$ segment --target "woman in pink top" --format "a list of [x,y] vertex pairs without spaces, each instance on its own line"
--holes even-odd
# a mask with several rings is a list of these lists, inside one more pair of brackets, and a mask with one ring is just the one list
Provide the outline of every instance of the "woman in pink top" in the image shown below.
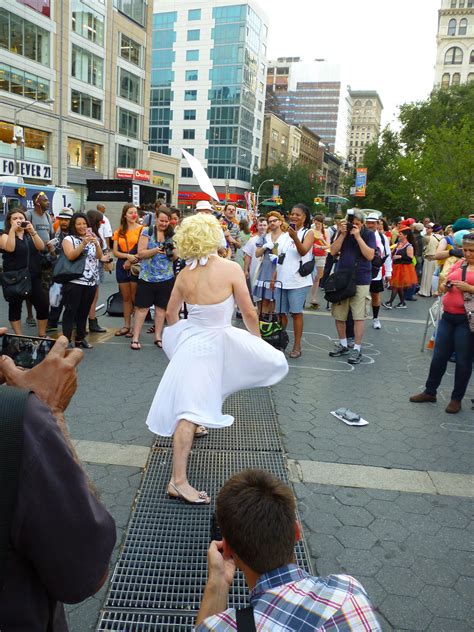
[[465,234],[462,242],[464,258],[454,265],[451,269],[444,284],[440,284],[440,291],[445,293],[443,297],[443,304],[444,312],[438,326],[434,351],[429,373],[424,392],[410,397],[410,401],[418,403],[427,402],[436,402],[436,393],[447,367],[447,363],[453,352],[457,353],[454,384],[450,402],[446,408],[446,413],[458,413],[461,408],[461,401],[465,394],[472,372],[472,366],[474,354],[474,333],[471,332],[465,308],[465,294],[474,294],[474,233]]

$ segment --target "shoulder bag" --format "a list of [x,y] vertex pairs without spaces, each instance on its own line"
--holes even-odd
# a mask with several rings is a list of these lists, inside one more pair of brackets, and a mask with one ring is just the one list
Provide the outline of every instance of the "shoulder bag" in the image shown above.
[[86,262],[86,256],[83,251],[78,258],[72,261],[67,258],[64,252],[62,252],[57,261],[54,267],[52,280],[56,283],[66,283],[78,279],[83,276]]
[[[130,263],[130,266],[126,268],[132,276],[134,276],[138,277],[140,273],[141,266],[140,262],[136,262],[138,263]],[[126,234],[125,233],[124,237],[127,250],[127,254],[132,254],[134,253],[130,253],[130,251]],[[140,239],[143,229],[139,232],[138,240],[139,239]]]
[[[464,292],[464,306],[469,326],[471,333],[474,333],[474,294],[468,292]],[[462,281],[465,282],[466,280],[468,263],[467,262],[462,264]]]
[[[303,258],[300,259],[299,268],[298,273],[303,277],[307,276],[313,272],[315,265],[315,259],[313,255],[310,260],[304,263],[303,262]],[[308,228],[303,235],[303,242],[309,230]]]
[[28,238],[25,233],[25,244],[27,248],[27,266],[18,270],[7,271],[3,271],[1,281],[4,297],[7,302],[25,298],[31,294],[32,288],[31,279],[29,270],[30,252]]

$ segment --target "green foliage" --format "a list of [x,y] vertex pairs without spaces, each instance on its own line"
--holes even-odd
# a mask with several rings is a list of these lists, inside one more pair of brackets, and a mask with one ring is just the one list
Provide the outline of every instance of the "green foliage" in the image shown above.
[[434,92],[426,101],[403,105],[400,110],[401,129],[399,133],[384,129],[378,142],[373,143],[367,147],[362,164],[368,168],[368,185],[364,206],[381,210],[390,218],[397,215],[414,216],[430,215],[435,220],[446,223],[471,210],[474,205],[474,83]]
[[283,208],[287,213],[296,203],[302,203],[308,206],[313,213],[314,209],[314,198],[318,196],[318,191],[316,178],[311,179],[311,172],[309,168],[298,163],[293,164],[289,167],[284,163],[280,162],[272,166],[266,167],[253,177],[252,182],[252,188],[256,193],[261,183],[270,178],[274,178],[274,183],[269,182],[264,184],[260,191],[260,202],[265,199],[271,197],[273,184],[280,184],[280,196],[283,200]]

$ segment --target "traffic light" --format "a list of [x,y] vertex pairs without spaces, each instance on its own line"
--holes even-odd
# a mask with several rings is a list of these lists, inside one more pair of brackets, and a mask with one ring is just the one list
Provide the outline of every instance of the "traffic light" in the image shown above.
[[322,199],[318,197],[317,197],[315,198],[314,199],[314,204],[320,204],[322,201]]

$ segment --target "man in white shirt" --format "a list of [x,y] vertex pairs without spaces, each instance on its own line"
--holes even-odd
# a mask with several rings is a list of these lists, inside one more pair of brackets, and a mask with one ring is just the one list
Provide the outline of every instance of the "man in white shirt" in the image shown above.
[[[379,224],[379,219],[377,213],[371,213],[367,216],[366,223],[367,230],[374,232],[376,240],[376,247],[380,256],[384,263],[379,269],[378,273],[372,280],[370,286],[371,299],[372,303],[373,317],[372,327],[375,329],[381,329],[381,324],[378,316],[381,303],[381,295],[384,290],[384,279],[390,281],[392,273],[392,261],[389,241],[386,235],[378,230]],[[385,273],[383,276],[383,268],[385,268]]]
[[99,228],[99,234],[106,246],[108,250],[111,250],[112,246],[110,241],[113,234],[112,228],[109,219],[105,216],[106,210],[104,205],[99,203],[96,207],[97,211],[102,212],[102,222]]
[[262,216],[257,219],[257,234],[249,239],[243,248],[244,258],[244,273],[250,288],[254,286],[256,273],[260,259],[261,258],[256,257],[257,242],[268,232],[268,222],[266,217]]

